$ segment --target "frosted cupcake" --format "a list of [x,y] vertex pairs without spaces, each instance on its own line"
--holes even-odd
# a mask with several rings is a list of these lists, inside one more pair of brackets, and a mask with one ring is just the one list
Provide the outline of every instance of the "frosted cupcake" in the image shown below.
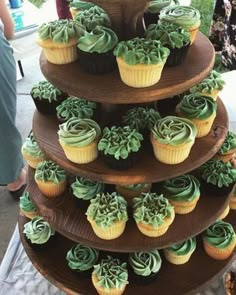
[[175,244],[165,249],[164,248],[164,253],[165,257],[169,262],[173,264],[178,265],[184,264],[188,262],[191,256],[195,250],[196,248],[196,238],[194,237],[183,242]]
[[191,6],[173,5],[174,6],[169,6],[161,10],[160,15],[160,22],[168,22],[176,24],[181,26],[190,32],[190,41],[191,45],[193,43],[195,39],[201,23],[200,16],[200,12],[195,8]]
[[44,161],[38,164],[35,171],[35,175],[34,177],[39,189],[42,192],[44,196],[49,197],[55,197],[59,196],[63,194],[67,187],[67,175],[65,170],[53,162],[49,160],[48,161]]
[[92,7],[95,6],[93,3],[86,2],[78,0],[74,0],[74,1],[69,2],[70,11],[73,18],[74,19],[75,17],[80,11],[87,10]]
[[138,252],[130,253],[129,256],[129,264],[131,267],[131,278],[133,278],[136,283],[149,283],[154,280],[155,280],[158,274],[161,267],[162,261],[158,251],[159,250],[153,250],[142,252]]
[[42,47],[45,56],[48,61],[54,64],[67,64],[76,61],[78,57],[77,50],[77,41],[78,37],[84,33],[84,28],[77,22],[73,20],[60,19],[58,20],[49,22],[41,25],[38,30],[38,38],[37,42],[40,47]]
[[87,210],[87,218],[91,225],[95,233],[99,238],[107,240],[111,240],[119,237],[123,232],[125,228],[126,222],[128,220],[127,209],[127,203],[124,198],[119,195],[115,192],[111,193],[103,193],[99,194],[94,198],[90,200],[90,204]]
[[221,74],[214,70],[212,70],[212,71],[208,77],[198,84],[192,87],[190,90],[191,93],[198,93],[201,95],[207,96],[211,97],[214,101],[217,99],[219,93],[223,88],[225,84],[224,80],[221,78]]
[[99,255],[99,251],[95,249],[81,244],[78,244],[74,246],[67,252],[66,259],[68,263],[69,268],[83,275],[87,275],[91,274],[93,270],[93,266],[97,263]]
[[205,250],[208,255],[214,259],[221,260],[227,259],[232,253],[235,247],[236,243],[236,236],[233,228],[231,224],[218,220],[209,227],[203,234],[203,242]]
[[106,256],[108,257],[104,259],[102,259],[100,263],[94,266],[94,270],[92,274],[92,282],[98,293],[98,294],[103,295],[120,295],[124,293],[126,286],[128,283],[128,277],[127,264],[123,262],[122,263],[119,259],[115,259],[110,256]]
[[28,218],[31,219],[39,215],[38,211],[34,204],[30,198],[29,192],[27,191],[26,190],[20,198],[20,202],[19,205],[22,213]]
[[229,203],[230,209],[235,210],[236,210],[236,187],[235,187],[231,194],[230,198],[230,202]]
[[81,119],[88,118],[86,119],[90,119],[92,118],[97,107],[97,105],[95,102],[91,102],[87,100],[80,98],[72,96],[70,96],[64,101],[56,108],[57,114],[58,119],[62,122],[64,122],[68,120],[73,117],[76,117]]
[[228,130],[227,135],[224,141],[224,142],[219,150],[215,156],[216,159],[221,160],[225,162],[229,162],[234,156],[235,151],[236,153],[236,134]]
[[101,130],[98,124],[94,121],[90,119],[80,119],[73,117],[67,121],[59,126],[58,137],[59,135],[59,140],[60,144],[64,151],[67,158],[71,161],[78,164],[84,164],[89,163],[95,160],[98,156],[98,150],[97,145],[101,134]]
[[38,163],[39,163],[45,160],[45,155],[39,147],[36,141],[32,130],[30,133],[23,144],[21,150],[23,157],[27,162],[27,164],[31,167],[35,169]]
[[147,40],[143,38],[138,38],[138,37],[127,41],[123,41],[119,42],[114,51],[118,65],[120,76],[122,81],[127,85],[136,88],[147,87],[151,86],[155,84],[160,80],[163,68],[169,55],[169,49],[162,46],[160,42],[156,40]]
[[163,193],[164,195],[174,207],[175,209],[175,213],[180,214],[186,214],[192,212],[195,208],[200,196],[200,184],[198,180],[193,175],[185,174],[187,175],[182,175],[165,181],[163,185]]
[[177,164],[182,162],[188,158],[191,149],[195,141],[196,133],[197,133],[196,126],[190,120],[173,116],[167,116],[157,121],[157,122],[152,129],[151,136],[151,140],[155,157],[161,162],[167,164]]
[[217,103],[212,100],[211,98],[197,94],[191,94],[189,95],[185,95],[177,106],[176,108],[176,112],[180,117],[184,117],[190,120],[194,123],[197,128],[197,133],[196,137],[199,138],[206,136],[210,131],[212,127],[214,120],[216,116],[217,107]]
[[174,220],[175,214],[174,207],[169,203],[168,199],[164,198],[163,195],[159,195],[156,193],[143,193],[138,197],[133,199],[133,216],[136,222],[138,229],[145,235],[151,237],[157,237],[165,234],[171,224]]

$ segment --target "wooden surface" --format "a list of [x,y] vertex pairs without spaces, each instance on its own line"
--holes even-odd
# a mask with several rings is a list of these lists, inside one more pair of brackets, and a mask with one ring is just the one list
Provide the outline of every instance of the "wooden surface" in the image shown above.
[[[235,258],[233,254],[229,259],[222,261],[218,261],[208,257],[203,248],[200,236],[197,241],[197,247],[195,251],[188,262],[184,265],[176,266],[167,262],[160,251],[162,258],[162,265],[156,280],[148,285],[144,286],[131,283],[127,286],[124,295],[136,295],[140,294],[157,295],[172,295],[195,294],[207,287],[227,269]],[[67,251],[75,244],[73,242],[59,235],[54,241],[54,246],[47,248],[46,244],[44,249],[36,252],[28,245],[22,232],[24,223],[28,221],[25,217],[19,216],[19,228],[22,242],[26,252],[34,265],[39,271],[44,276],[50,281],[68,294],[91,295],[97,294],[91,282],[91,278],[82,277],[77,273],[70,270],[65,259]],[[235,213],[232,212],[228,219],[236,229],[236,222]],[[112,253],[113,257],[117,257],[122,258],[121,254]]]
[[[156,248],[160,249],[181,241],[198,234],[204,230],[218,218],[228,204],[228,200],[227,196],[217,197],[201,192],[201,196],[196,207],[191,213],[184,215],[176,215],[173,223],[168,230],[163,236],[156,238],[149,238],[140,233],[132,216],[132,208],[129,212],[129,218],[124,233],[117,239],[106,241],[99,238],[95,235],[85,214],[88,203],[79,201],[69,192],[69,187],[65,194],[52,200],[44,197],[38,188],[34,180],[34,170],[30,168],[28,183],[26,189],[30,194],[31,198],[38,208],[41,216],[46,220],[59,232],[64,236],[70,239],[102,250],[120,252],[128,252],[141,251]],[[161,193],[157,186],[153,185],[152,191]],[[109,188],[113,192],[115,189]]]
[[113,104],[124,104],[149,102],[161,99],[182,93],[201,81],[209,74],[214,64],[215,53],[212,45],[208,39],[202,34],[198,33],[195,42],[190,48],[187,57],[182,65],[174,67],[164,68],[160,82],[153,86],[146,88],[142,88],[138,89],[127,86],[120,80],[118,70],[108,74],[102,75],[90,75],[83,72],[79,67],[77,62],[65,65],[55,65],[48,62],[43,54],[41,55],[40,64],[42,72],[47,80],[66,93],[97,102]]
[[77,175],[102,182],[108,183],[125,184],[147,182],[157,182],[172,178],[195,169],[205,162],[215,154],[222,144],[226,135],[228,127],[228,120],[227,113],[223,104],[219,98],[217,115],[210,133],[206,136],[200,139],[196,139],[189,156],[184,162],[176,165],[169,165],[161,163],[155,159],[152,149],[145,146],[138,162],[132,168],[122,171],[112,169],[106,166],[101,156],[93,162],[88,164],[77,164],[73,163],[67,159],[59,143],[57,134],[59,121],[55,117],[44,115],[36,111],[34,115],[33,124],[33,130],[38,144],[48,157],[71,173]]

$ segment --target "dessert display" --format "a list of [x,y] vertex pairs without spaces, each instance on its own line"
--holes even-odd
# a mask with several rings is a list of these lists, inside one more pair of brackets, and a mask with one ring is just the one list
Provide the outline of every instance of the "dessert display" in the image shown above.
[[21,210],[21,211],[27,218],[31,219],[39,215],[38,211],[34,204],[30,198],[29,192],[25,191],[21,197],[20,196],[20,201],[19,206]]
[[236,153],[236,134],[230,131],[228,131],[227,135],[223,144],[215,156],[217,158],[215,159],[221,160],[225,162],[229,162],[234,156],[235,151]]

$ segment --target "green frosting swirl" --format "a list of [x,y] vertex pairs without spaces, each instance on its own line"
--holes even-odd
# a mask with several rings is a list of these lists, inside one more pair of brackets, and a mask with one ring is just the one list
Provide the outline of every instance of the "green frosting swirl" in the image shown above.
[[203,234],[203,239],[209,244],[217,248],[222,249],[223,249],[231,245],[235,239],[235,233],[233,228],[232,225],[226,222],[219,220],[218,220],[210,226]]
[[201,92],[211,94],[215,89],[220,90],[222,90],[225,83],[223,79],[221,78],[221,74],[214,70],[212,70],[212,71],[208,77],[206,78],[200,83],[196,85],[190,89],[190,92],[194,93],[195,92]]
[[103,53],[107,52],[111,50],[116,46],[118,42],[118,38],[114,31],[110,29],[103,26],[97,26],[90,32],[85,32],[84,36],[80,37],[78,40],[78,48],[83,51],[85,52],[96,53]]
[[123,159],[127,159],[130,153],[134,152],[138,152],[141,147],[141,141],[143,140],[143,136],[135,129],[133,129],[129,126],[120,127],[112,126],[110,129],[107,127],[104,128],[102,137],[99,142],[98,145],[98,150],[103,152],[105,155],[109,155],[113,156],[116,160]]
[[41,158],[44,157],[44,153],[42,151],[39,147],[36,141],[32,130],[30,133],[23,144],[22,148],[23,152],[25,152],[27,154],[37,158]]
[[200,196],[200,183],[197,178],[192,175],[186,174],[187,175],[182,175],[165,181],[163,185],[163,193],[166,198],[175,201],[187,201],[192,202],[195,198]]
[[159,18],[161,23],[163,21],[174,23],[183,27],[186,29],[188,29],[194,26],[195,27],[199,26],[201,22],[200,19],[200,12],[195,8],[191,6],[172,5],[174,6],[169,6],[161,10]]
[[104,193],[96,194],[98,195],[94,198],[90,200],[90,204],[87,210],[87,211],[86,215],[96,222],[96,224],[102,228],[102,229],[106,229],[110,227],[116,222],[122,221],[126,221],[128,220],[127,209],[127,203],[124,198],[115,192],[111,193]]
[[89,9],[94,6],[96,5],[90,2],[86,2],[78,0],[73,0],[75,1],[71,1],[69,4],[69,5],[72,9],[79,10],[85,10]]
[[98,194],[103,192],[104,190],[104,184],[102,183],[90,180],[83,177],[76,177],[76,181],[71,184],[71,188],[74,196],[80,199],[87,200],[89,200],[93,198]]
[[163,46],[165,46],[170,49],[173,48],[181,48],[186,45],[190,43],[190,33],[182,27],[173,23],[163,22],[160,24],[152,24],[150,25],[145,33],[145,37],[148,39],[157,40],[159,40]]
[[132,184],[126,185],[123,187],[130,189],[140,191],[138,190],[142,190],[148,187],[149,187],[150,184],[148,183],[140,183],[136,184]]
[[179,105],[179,110],[180,108],[181,113],[189,119],[198,119],[203,120],[208,118],[216,112],[217,108],[217,103],[212,99],[209,97],[197,94],[190,94],[184,96]]
[[33,219],[24,225],[24,229],[23,232],[26,236],[28,240],[30,240],[32,244],[43,244],[47,242],[50,238],[51,236],[55,235],[55,230],[52,228],[48,222],[44,221],[42,217],[34,217]]
[[153,14],[157,13],[160,13],[161,10],[166,7],[170,5],[179,4],[179,1],[177,0],[152,0],[149,2],[149,6],[147,10],[145,11]]
[[49,160],[47,160],[39,163],[36,168],[35,175],[35,179],[40,180],[44,182],[52,181],[53,183],[57,184],[61,182],[66,180],[67,176],[66,171],[58,165],[53,162]]
[[144,224],[149,224],[156,228],[163,224],[166,217],[167,218],[173,216],[174,212],[174,207],[169,203],[168,199],[164,198],[162,194],[160,195],[156,194],[158,193],[153,193],[149,192],[147,193],[143,193],[139,196],[133,199],[133,207],[134,211],[133,215],[136,222],[138,223],[140,222]]
[[157,121],[157,122],[152,129],[152,133],[155,140],[156,138],[160,143],[167,144],[175,146],[193,141],[194,142],[197,131],[196,127],[190,120],[173,116],[167,116]]
[[34,85],[31,90],[31,94],[34,99],[44,100],[48,100],[51,104],[52,101],[56,101],[58,100],[58,96],[62,95],[62,92],[57,88],[47,81],[40,81],[39,83]]
[[76,38],[84,34],[84,27],[76,21],[74,20],[63,19],[59,19],[59,20],[52,21],[41,25],[38,30],[39,37],[41,40],[45,40],[50,39],[55,43],[62,43],[67,44],[72,38]]
[[224,161],[214,159],[210,159],[209,161],[204,164],[200,167],[201,175],[202,178],[208,183],[212,184],[221,188],[222,187],[228,187],[233,183],[236,181],[236,169],[234,169],[228,161],[228,163],[222,162]]
[[129,125],[130,127],[139,131],[146,129],[146,128],[150,130],[161,117],[158,111],[154,110],[153,108],[145,107],[135,107],[130,109],[129,109],[122,118],[122,124]]
[[235,149],[236,147],[236,134],[230,131],[229,132],[228,130],[227,135],[224,141],[224,142],[221,147],[219,151],[217,152],[222,155],[226,153],[232,149]]
[[79,244],[78,244],[74,246],[67,252],[66,258],[68,262],[68,266],[72,269],[81,272],[86,271],[91,269],[97,261],[99,255],[99,251],[93,248],[91,248],[87,246]]
[[101,130],[98,124],[94,121],[90,119],[81,119],[74,117],[73,117],[64,123],[59,125],[59,129],[58,133],[59,137],[59,142],[63,144],[78,147],[83,147],[88,145],[100,137],[101,133]]
[[171,252],[175,255],[180,256],[186,255],[195,251],[196,247],[196,238],[194,237],[180,243],[174,244],[167,248],[167,251]]
[[96,265],[94,265],[94,272],[98,280],[97,285],[104,288],[105,290],[116,289],[121,289],[126,285],[128,284],[128,278],[127,263],[122,263],[119,259],[115,259],[110,256],[107,256],[107,258],[101,260],[100,264]]
[[129,256],[129,262],[132,267],[134,272],[138,275],[144,276],[148,276],[154,273],[157,273],[160,269],[162,261],[160,256],[158,250],[150,250],[152,251],[130,253]]
[[95,102],[91,102],[85,99],[72,96],[70,96],[64,101],[56,108],[58,117],[66,121],[72,117],[76,117],[82,119],[87,118],[89,119],[93,117],[94,110],[95,110],[97,106]]
[[37,212],[37,210],[34,204],[30,198],[28,190],[27,192],[26,190],[20,198],[20,202],[19,205],[22,210],[26,212]]
[[78,12],[75,17],[75,20],[81,25],[89,32],[95,29],[97,25],[98,26],[111,27],[111,24],[110,19],[106,12],[101,8],[95,5],[95,6],[92,7],[88,9]]
[[114,55],[123,59],[127,64],[131,65],[140,64],[138,63],[145,64],[156,64],[160,63],[165,62],[170,52],[168,48],[162,46],[161,41],[153,40],[149,40],[142,38],[136,38],[126,41],[122,41],[118,43],[114,50]]

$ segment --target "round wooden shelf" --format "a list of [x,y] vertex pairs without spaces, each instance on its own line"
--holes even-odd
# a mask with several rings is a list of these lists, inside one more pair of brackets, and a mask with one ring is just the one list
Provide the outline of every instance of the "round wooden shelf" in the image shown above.
[[[235,258],[234,254],[228,260],[218,261],[210,258],[204,251],[200,237],[198,237],[196,250],[191,257],[189,262],[180,266],[173,265],[166,261],[162,254],[162,265],[157,278],[154,282],[144,286],[132,283],[127,286],[124,295],[145,294],[156,295],[158,289],[158,294],[173,294],[177,295],[190,294],[195,294],[207,287],[217,279],[221,275],[225,272]],[[33,264],[44,277],[68,294],[75,295],[93,295],[97,294],[91,282],[91,278],[82,277],[77,273],[69,269],[66,259],[66,253],[75,243],[58,234],[54,241],[54,245],[49,246],[45,245],[45,249],[38,251],[33,250],[26,241],[23,232],[23,224],[29,220],[21,216],[19,218],[19,229],[22,242],[26,252],[31,260]],[[236,228],[236,222],[235,213],[232,212],[227,220]],[[126,258],[117,253],[112,253],[113,257]]]
[[82,176],[92,180],[101,181],[99,182],[118,184],[124,184],[148,182],[157,182],[172,178],[195,169],[204,163],[216,153],[224,141],[228,128],[228,116],[222,101],[218,98],[217,102],[218,106],[217,114],[211,132],[206,136],[200,139],[197,139],[191,150],[189,157],[182,163],[175,165],[167,165],[160,162],[155,159],[153,152],[150,147],[145,146],[138,162],[132,168],[122,171],[115,170],[108,167],[100,156],[93,163],[79,165],[72,162],[67,159],[59,143],[57,131],[59,122],[56,117],[44,115],[36,111],[33,120],[33,129],[36,140],[41,149],[45,152],[46,156],[65,169],[72,174]]
[[[41,216],[46,220],[61,234],[71,240],[96,248],[107,251],[120,252],[131,252],[149,250],[155,248],[161,249],[173,244],[187,239],[198,234],[204,230],[218,218],[228,204],[228,196],[216,197],[213,195],[208,195],[201,191],[201,196],[196,207],[193,212],[185,215],[176,214],[175,219],[165,235],[157,238],[149,238],[140,233],[132,216],[132,211],[130,208],[129,217],[124,233],[117,239],[106,241],[99,238],[95,235],[85,214],[87,208],[86,207],[89,203],[79,201],[68,191],[62,196],[53,199],[45,198],[38,188],[34,180],[34,170],[29,168],[28,181],[26,189],[29,193],[31,198],[39,210]],[[158,186],[153,185],[152,191],[159,191]]]
[[41,53],[40,64],[42,72],[47,80],[66,93],[90,100],[102,103],[117,104],[124,104],[150,102],[182,93],[201,81],[208,75],[214,65],[215,53],[213,46],[208,39],[202,33],[198,33],[195,42],[190,48],[187,57],[182,65],[174,67],[164,68],[161,79],[156,85],[146,88],[139,89],[126,86],[121,80],[117,70],[111,73],[103,75],[92,75],[84,73],[80,68],[77,62],[65,65],[58,65],[52,64],[46,60],[45,55]]

